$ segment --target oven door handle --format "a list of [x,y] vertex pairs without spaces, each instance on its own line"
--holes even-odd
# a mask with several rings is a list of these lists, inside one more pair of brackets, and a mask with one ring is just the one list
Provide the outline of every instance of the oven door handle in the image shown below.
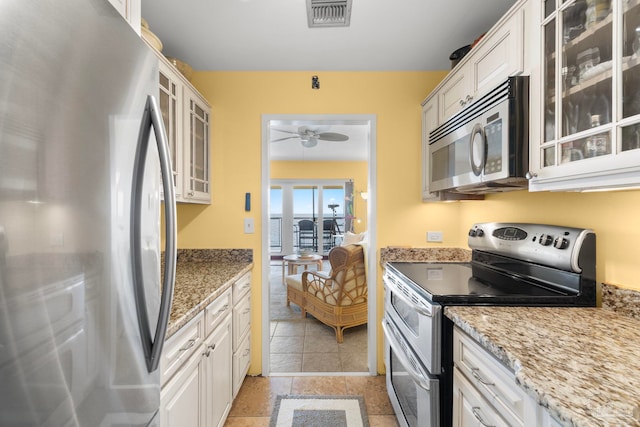
[[418,386],[427,391],[429,391],[430,387],[424,375],[415,368],[407,356],[404,350],[400,344],[394,332],[390,330],[390,328],[387,324],[389,320],[383,319],[382,324],[383,331],[388,343],[400,361],[400,362],[407,370],[412,379]]
[[413,301],[401,290],[397,286],[392,280],[389,280],[385,277],[383,280],[387,286],[391,289],[392,293],[402,300],[404,302],[414,309],[420,314],[427,317],[432,317],[433,315],[432,311],[425,306],[417,305],[415,301]]

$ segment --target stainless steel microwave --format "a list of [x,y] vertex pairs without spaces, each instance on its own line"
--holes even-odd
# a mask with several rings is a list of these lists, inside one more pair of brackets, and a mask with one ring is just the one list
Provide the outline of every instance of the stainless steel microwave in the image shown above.
[[490,92],[461,111],[429,133],[429,191],[448,191],[466,194],[482,194],[524,189],[529,184],[525,176],[529,168],[529,76],[511,77]]

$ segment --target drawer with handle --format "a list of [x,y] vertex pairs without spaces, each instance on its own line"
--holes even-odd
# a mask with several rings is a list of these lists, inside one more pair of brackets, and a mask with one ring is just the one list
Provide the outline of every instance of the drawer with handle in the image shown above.
[[232,312],[232,292],[230,288],[218,297],[205,308],[205,336],[207,336],[214,331],[220,322],[224,317]]
[[163,385],[185,364],[192,354],[193,354],[199,349],[204,338],[204,315],[200,313],[190,321],[190,322],[169,338],[165,344],[162,352],[160,365],[161,367],[161,380]]
[[454,334],[454,364],[464,375],[480,394],[496,408],[500,414],[510,425],[523,426],[527,409],[528,400],[525,392],[515,383],[515,374],[495,358],[475,341],[456,327]]
[[233,285],[233,303],[237,304],[244,295],[250,291],[251,285],[251,274],[252,273],[248,272],[238,279]]

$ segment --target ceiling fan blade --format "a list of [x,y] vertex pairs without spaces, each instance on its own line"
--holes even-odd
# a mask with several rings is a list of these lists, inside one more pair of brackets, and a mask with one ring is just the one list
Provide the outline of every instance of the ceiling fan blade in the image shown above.
[[270,130],[280,132],[287,133],[295,135],[299,135],[299,132],[293,132],[288,130],[282,129],[273,128]]
[[325,132],[318,135],[318,139],[328,141],[333,141],[338,142],[342,141],[346,141],[350,138],[346,135],[341,134],[337,133],[329,132]]
[[300,137],[298,136],[291,136],[289,137],[285,137],[273,140],[270,141],[272,142],[279,142],[292,139],[297,139]]

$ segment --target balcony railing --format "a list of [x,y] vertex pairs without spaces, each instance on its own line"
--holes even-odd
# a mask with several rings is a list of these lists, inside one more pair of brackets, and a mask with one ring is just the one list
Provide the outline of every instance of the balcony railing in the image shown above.
[[[317,219],[311,215],[297,216],[293,217],[293,228],[289,233],[285,233],[282,226],[283,222],[282,216],[276,215],[270,216],[270,254],[277,254],[283,253],[284,247],[283,243],[285,239],[291,238],[293,251],[296,252],[301,249],[309,249],[316,253],[320,253],[318,246],[322,239],[322,254],[326,254],[335,246],[339,245],[342,241],[345,225],[345,218],[342,216],[328,216],[323,218],[323,221],[333,221],[333,227],[323,227],[323,224],[319,224]],[[300,230],[298,222],[302,220],[310,220],[314,222],[313,228],[309,230]]]

